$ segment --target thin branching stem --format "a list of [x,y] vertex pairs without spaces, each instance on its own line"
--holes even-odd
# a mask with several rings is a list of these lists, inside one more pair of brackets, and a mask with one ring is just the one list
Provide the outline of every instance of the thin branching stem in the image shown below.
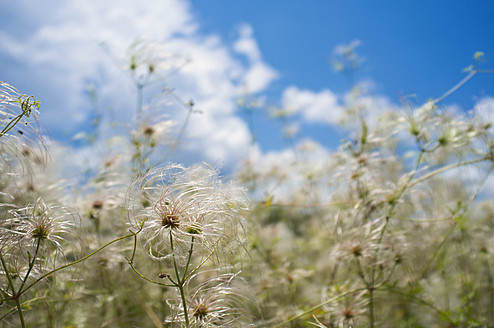
[[488,158],[482,157],[483,158],[479,158],[467,161],[459,162],[444,166],[421,177],[415,180],[408,183],[407,188],[412,187],[420,183],[429,179],[434,176],[442,173],[452,169],[470,165],[482,162],[489,160]]
[[59,271],[72,266],[80,263],[96,254],[112,244],[119,241],[135,236],[134,232],[131,233],[131,234],[117,238],[105,244],[89,254],[80,259],[62,266],[58,268],[52,270],[44,274],[36,280],[23,290],[19,292],[19,296],[23,294],[35,285],[40,281],[49,276]]
[[173,284],[167,284],[156,281],[153,280],[145,276],[138,271],[133,264],[134,263],[129,262],[129,264],[133,271],[141,278],[151,283],[162,286],[167,287],[175,287],[177,286],[175,282],[174,281],[170,279]]
[[202,260],[200,264],[193,269],[183,280],[186,281],[196,272],[202,267],[215,252],[216,249],[213,249],[208,255],[207,257]]
[[147,281],[154,284],[166,287],[176,287],[176,283],[168,276],[168,278],[172,281],[173,285],[163,283],[156,281],[153,280],[145,276],[137,270],[137,269],[134,265],[134,261],[136,252],[137,238],[137,234],[134,235],[134,239],[133,252],[131,258],[126,258],[129,264],[132,269],[138,276]]
[[21,293],[15,291],[15,287],[13,282],[10,276],[10,273],[8,269],[2,254],[0,252],[0,259],[3,268],[7,277],[9,285],[12,290],[12,299],[15,301],[18,314],[21,325],[22,328],[25,328],[25,323],[21,304],[19,298],[20,300]]
[[[494,165],[491,165],[489,169],[485,173],[483,178],[477,187],[472,193],[465,204],[459,209],[459,213],[454,213],[452,219],[462,216],[479,193],[485,182],[493,170],[494,169]],[[449,238],[452,233],[458,225],[458,221],[456,219],[455,222],[450,229],[446,234],[442,241],[439,245],[435,250],[432,256],[428,262],[420,277],[419,281],[425,278],[428,272],[430,267]]]
[[177,283],[176,287],[179,289],[181,297],[182,304],[184,311],[184,316],[186,327],[189,327],[189,322],[187,305],[184,288],[185,281],[181,279],[178,268],[178,265],[175,256],[174,251],[173,238],[173,234],[171,228],[170,231],[170,246],[172,254],[174,268],[176,276],[177,282]]
[[14,296],[16,294],[14,285],[10,275],[10,271],[9,271],[2,254],[0,251],[0,260],[6,276],[8,281],[8,283],[12,291],[12,295]]
[[455,85],[447,91],[441,96],[437,98],[432,101],[435,105],[436,104],[443,100],[456,91],[465,84],[479,72],[476,70],[471,70],[468,75]]
[[185,268],[183,272],[182,281],[185,281],[186,276],[191,260],[193,252],[194,242],[194,237],[191,237],[191,245],[188,253],[188,257],[187,262]]
[[[400,190],[397,195],[393,197],[392,202],[387,212],[385,219],[385,223],[381,229],[379,237],[377,243],[377,248],[374,255],[373,263],[376,263],[378,258],[384,236],[389,220],[393,213],[396,206],[406,190],[410,187],[410,183],[416,174],[421,163],[425,152],[424,148],[420,146],[420,151],[415,162],[414,166],[407,179]],[[374,291],[376,288],[376,275],[375,266],[372,266],[370,276],[370,281],[367,285],[367,289],[369,293],[369,313],[370,327],[374,327],[375,322],[374,307]]]
[[17,310],[19,309],[16,307],[15,307],[13,308],[8,311],[3,315],[0,317],[0,321],[7,317],[8,316],[13,313]]
[[417,303],[422,305],[426,308],[425,309],[435,313],[437,315],[442,319],[447,319],[448,323],[453,324],[454,324],[454,321],[452,321],[447,314],[448,313],[439,308],[432,302],[426,300],[410,293],[406,293],[404,292],[388,286],[388,288],[382,288],[386,291],[411,299]]
[[22,289],[24,286],[28,278],[37,258],[41,240],[40,238],[37,238],[35,251],[33,257],[32,255],[32,260],[29,265],[28,269],[24,278],[22,282],[20,287],[19,287],[18,291],[22,291]]
[[360,292],[367,289],[367,287],[362,287],[364,288],[358,288],[341,294],[327,300],[295,316],[290,318],[283,322],[273,327],[274,328],[278,328],[283,326],[297,319],[305,316],[317,310],[322,307],[335,301],[339,299],[355,293]]
[[15,297],[14,300],[16,304],[17,310],[18,308],[18,313],[21,325],[22,328],[24,328],[26,327],[23,313],[22,308],[22,306],[20,302],[20,297]]

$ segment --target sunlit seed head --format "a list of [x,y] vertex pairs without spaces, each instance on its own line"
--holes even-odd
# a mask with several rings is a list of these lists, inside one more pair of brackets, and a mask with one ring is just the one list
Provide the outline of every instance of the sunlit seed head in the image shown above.
[[104,204],[104,202],[100,200],[95,200],[92,204],[92,208],[96,210],[99,210],[103,208]]
[[358,243],[354,243],[351,247],[350,250],[351,254],[356,257],[358,257],[362,256],[363,250],[362,245]]
[[418,136],[420,133],[420,131],[417,126],[413,125],[410,129],[411,130],[409,130],[412,135],[414,136]]
[[201,302],[201,303],[195,305],[194,309],[193,310],[193,316],[197,319],[201,321],[206,317],[209,311],[207,305],[207,304]]
[[137,69],[136,57],[135,56],[131,56],[130,61],[131,61],[129,67],[131,71],[133,71]]
[[440,136],[442,137],[438,138],[438,142],[440,146],[445,146],[447,145],[449,140],[448,139],[446,136]]
[[202,230],[200,227],[187,227],[186,230],[187,233],[194,235],[201,234]]
[[50,233],[49,229],[46,228],[48,227],[41,225],[37,227],[36,227],[32,230],[31,234],[34,239],[37,239],[42,240],[47,239]]
[[350,320],[355,317],[355,314],[351,308],[347,307],[345,307],[342,312],[342,316],[347,320]]
[[[127,198],[129,206],[129,218],[136,229],[140,229],[139,238],[149,256],[156,259],[164,259],[172,255],[186,258],[190,248],[189,244],[194,236],[194,252],[217,248],[219,243],[228,247],[239,242],[239,228],[241,228],[243,211],[247,208],[245,196],[241,189],[231,185],[223,186],[216,170],[207,166],[197,166],[189,168],[185,168],[179,165],[169,165],[151,170],[145,175],[136,180],[129,190]],[[143,222],[143,217],[148,219]]]
[[29,183],[26,185],[26,189],[31,192],[37,191],[36,190],[36,188],[34,184],[33,183]]
[[403,262],[403,256],[399,253],[398,252],[395,256],[395,259],[394,260],[396,264],[399,264]]
[[162,222],[163,227],[172,229],[177,228],[179,227],[180,223],[180,221],[178,215],[169,214],[165,214],[161,219],[161,224]]
[[28,157],[31,153],[31,152],[28,148],[24,148],[21,153],[22,153],[23,156]]
[[150,137],[155,133],[155,129],[151,126],[146,126],[143,131],[143,134],[148,137]]

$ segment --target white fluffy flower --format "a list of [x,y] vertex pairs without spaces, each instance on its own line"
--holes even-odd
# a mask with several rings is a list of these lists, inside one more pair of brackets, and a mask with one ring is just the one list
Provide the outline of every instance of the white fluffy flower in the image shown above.
[[156,259],[163,259],[173,255],[180,257],[186,256],[193,243],[212,252],[220,243],[238,240],[238,230],[241,226],[242,218],[241,212],[246,209],[247,203],[243,190],[230,184],[226,186],[222,184],[215,169],[204,165],[185,168],[179,165],[168,165],[153,169],[133,183],[130,188],[127,197],[129,220],[134,229],[138,230],[142,228],[139,234],[140,241],[150,256]]

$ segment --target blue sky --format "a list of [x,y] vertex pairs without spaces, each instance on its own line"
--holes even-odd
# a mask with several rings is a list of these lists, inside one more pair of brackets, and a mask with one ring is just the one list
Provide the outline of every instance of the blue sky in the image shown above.
[[436,96],[462,76],[462,68],[469,65],[475,51],[485,51],[488,60],[494,58],[494,39],[492,35],[494,28],[494,4],[490,1],[373,1],[342,1],[334,0],[305,2],[301,1],[251,1],[247,2],[197,1],[191,2],[204,31],[219,33],[226,40],[235,39],[233,28],[240,22],[246,22],[252,26],[264,59],[282,73],[284,83],[295,83],[305,88],[317,89],[327,87],[339,92],[345,91],[345,81],[331,72],[328,65],[328,59],[336,45],[357,39],[363,41],[359,51],[366,60],[361,73],[377,82],[383,92],[392,96],[396,93],[416,93],[425,98]]
[[[159,83],[169,85],[185,101],[192,98],[203,114],[192,118],[186,137],[189,145],[182,155],[190,158],[233,165],[244,158],[251,139],[247,118],[236,106],[236,100],[249,90],[251,99],[258,99],[264,104],[263,108],[294,106],[297,111],[301,130],[296,140],[310,137],[330,149],[337,146],[342,135],[336,123],[346,93],[352,85],[364,81],[369,88],[370,106],[398,107],[400,96],[415,95],[414,101],[417,106],[431,97],[438,97],[466,75],[461,70],[472,63],[475,51],[484,51],[482,67],[492,70],[494,61],[494,3],[490,1],[373,1],[357,0],[269,1],[170,0],[162,1],[88,1],[22,0],[16,2],[0,0],[0,79],[9,82],[24,93],[33,94],[42,102],[42,121],[54,139],[69,145],[73,136],[86,128],[91,117],[91,105],[85,91],[88,85],[95,85],[100,95],[102,109],[107,107],[113,118],[130,122],[135,108],[135,94],[126,69],[129,46],[137,39],[151,40],[190,62],[177,73],[169,74],[165,70]],[[479,75],[448,99],[444,104],[455,104],[466,110],[471,109],[482,99],[494,95],[493,75]],[[280,136],[280,125],[268,119],[266,112],[260,109],[253,112],[254,127],[257,138],[255,147],[259,153],[275,152],[286,146]],[[360,60],[359,68],[350,76],[332,71],[330,60],[337,58],[335,48],[352,42],[360,44],[355,48]],[[173,110],[178,104],[168,103],[170,119],[183,120],[185,112]],[[169,65],[180,66],[177,60]]]

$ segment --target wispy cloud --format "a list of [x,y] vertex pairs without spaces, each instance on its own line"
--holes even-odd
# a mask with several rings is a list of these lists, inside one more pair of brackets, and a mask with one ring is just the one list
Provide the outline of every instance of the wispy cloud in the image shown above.
[[340,103],[339,97],[329,89],[326,89],[319,92],[303,89],[293,86],[289,86],[283,93],[282,98],[282,107],[289,108],[294,112],[299,113],[304,120],[311,123],[320,122],[318,123],[334,124],[332,125],[338,124],[342,117],[344,112],[344,109]]
[[272,81],[278,77],[278,73],[271,67],[263,62],[262,59],[261,52],[254,37],[254,32],[252,27],[247,24],[242,24],[239,28],[240,37],[234,45],[234,49],[237,53],[245,55],[250,63],[250,67],[244,77],[244,83],[249,92],[256,93],[266,88]]
[[[262,60],[251,27],[244,25],[239,28],[239,41],[234,45],[226,44],[217,35],[205,35],[200,32],[200,26],[193,14],[188,1],[171,0],[149,1],[145,3],[134,1],[121,1],[117,4],[104,1],[89,1],[83,2],[72,0],[60,2],[48,0],[34,2],[22,0],[9,7],[9,15],[0,13],[0,19],[17,29],[0,31],[0,55],[7,58],[14,58],[17,63],[14,74],[2,78],[38,91],[37,97],[42,101],[42,120],[55,137],[74,135],[89,119],[91,105],[84,91],[89,83],[97,86],[102,104],[118,112],[118,119],[129,123],[135,112],[135,92],[129,74],[125,74],[127,50],[134,41],[143,38],[156,41],[171,52],[189,60],[188,64],[160,80],[161,85],[174,88],[176,94],[186,101],[193,99],[202,114],[194,116],[187,131],[186,139],[195,145],[189,149],[196,151],[199,158],[210,161],[237,161],[241,155],[239,150],[247,146],[251,139],[246,124],[235,116],[235,100],[246,83],[251,92],[261,92],[276,76],[276,71]],[[169,114],[172,118],[183,119],[185,112],[175,111]],[[248,63],[243,63],[237,52],[248,57]]]

